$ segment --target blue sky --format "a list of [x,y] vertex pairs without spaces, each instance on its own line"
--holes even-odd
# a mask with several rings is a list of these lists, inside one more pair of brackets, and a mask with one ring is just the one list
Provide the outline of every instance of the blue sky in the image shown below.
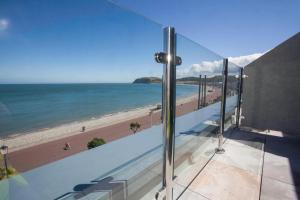
[[299,13],[300,4],[300,0],[228,0],[224,1],[210,0],[112,0],[117,4],[133,10],[147,17],[164,25],[171,25],[176,27],[177,31],[199,43],[226,57],[235,56],[247,55],[260,52],[264,52],[271,49],[296,33],[300,31],[300,11]]
[[[178,52],[183,60],[183,65],[179,67],[179,72],[185,72],[181,75],[197,75],[201,69],[205,69],[213,63],[218,63],[222,57],[204,47],[214,50],[223,56],[230,56],[239,64],[250,61],[299,31],[300,25],[296,19],[300,19],[300,14],[296,11],[300,4],[295,1],[287,1],[283,3],[279,1],[225,1],[218,1],[193,1],[123,0],[113,1],[122,7],[121,8],[103,0],[92,0],[88,1],[78,0],[26,0],[0,0],[0,83],[52,83],[95,82],[130,82],[140,76],[162,76],[162,65],[155,63],[153,57],[154,52],[162,51],[162,27],[166,25],[174,25],[178,32],[201,44],[196,43],[185,37],[179,36]],[[143,17],[127,10],[133,10],[147,17]],[[148,21],[148,17],[156,22]]]

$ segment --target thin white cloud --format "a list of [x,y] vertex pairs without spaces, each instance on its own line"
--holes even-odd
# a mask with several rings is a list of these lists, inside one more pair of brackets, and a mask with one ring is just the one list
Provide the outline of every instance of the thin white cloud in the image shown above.
[[264,54],[265,53],[256,53],[254,54],[243,56],[233,57],[229,57],[228,59],[230,63],[231,62],[239,66],[243,67],[247,65],[255,60]]
[[0,31],[2,31],[6,30],[9,26],[9,21],[6,19],[0,19]]
[[177,76],[178,78],[192,76],[197,76],[200,74],[204,75],[204,74],[209,76],[212,75],[219,73],[221,73],[223,65],[223,60],[217,60],[213,61],[203,61],[199,63],[195,64],[193,64],[189,67],[182,68],[180,67],[177,68]]
[[[223,68],[223,60],[217,60],[213,61],[203,61],[199,63],[196,64],[192,64],[190,67],[182,68],[179,67],[177,70],[177,76],[180,77],[193,76],[197,76],[200,74],[204,74],[209,76],[212,75],[221,73]],[[256,53],[250,55],[234,57],[230,57],[228,58],[229,62],[229,73],[235,73],[239,71],[239,68],[236,66],[243,67],[252,62],[264,54],[265,53]]]

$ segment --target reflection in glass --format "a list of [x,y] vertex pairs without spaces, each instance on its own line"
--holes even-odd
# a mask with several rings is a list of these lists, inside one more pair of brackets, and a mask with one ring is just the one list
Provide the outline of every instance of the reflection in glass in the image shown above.
[[[0,191],[7,191],[10,199],[79,199],[98,198],[103,199],[124,197],[128,199],[153,198],[161,181],[161,130],[160,123],[161,85],[160,81],[151,84],[139,83],[131,84],[142,77],[153,77],[160,78],[162,74],[162,67],[156,64],[153,58],[153,53],[162,50],[162,26],[103,0],[92,0],[87,4],[82,0],[42,1],[30,1],[25,2],[7,1],[0,1],[0,19],[4,18],[7,23],[5,30],[0,29],[0,136],[9,147],[9,164],[19,172],[18,176],[0,182]],[[87,144],[95,138],[105,139],[106,144],[87,150]],[[193,93],[194,88],[190,86],[181,86],[178,90],[178,96],[183,97]],[[131,122],[140,124],[140,129],[133,133],[129,126]],[[5,189],[7,182],[10,190]],[[153,126],[152,130],[146,129]]]
[[[223,58],[215,53],[184,37],[185,36],[177,35],[177,55],[182,58],[182,65],[177,67],[177,87],[181,84],[186,84],[193,85],[196,89],[194,95],[184,99],[177,97],[177,112],[176,127],[174,177],[175,175],[175,182],[179,187],[175,186],[174,193],[175,197],[179,196],[201,170],[214,154],[217,145],[216,134],[218,130],[218,126],[220,115],[220,105],[222,81]],[[200,101],[200,109],[197,107]]]
[[227,90],[226,99],[225,120],[225,130],[236,124],[236,116],[238,99],[239,81],[240,70],[241,68],[233,63],[229,62],[228,65],[228,71]]

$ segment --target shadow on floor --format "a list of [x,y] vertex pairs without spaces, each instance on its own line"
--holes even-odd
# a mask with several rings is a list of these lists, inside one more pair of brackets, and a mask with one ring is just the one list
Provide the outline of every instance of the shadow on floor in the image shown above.
[[[300,199],[300,137],[298,136],[286,134],[282,134],[283,136],[270,133],[263,134],[249,130],[238,130],[230,133],[227,133],[226,138],[230,139],[243,144],[265,151],[264,162],[264,168],[263,177],[270,178],[273,180],[275,180],[287,185],[287,187],[292,188],[293,192],[296,193],[298,199]],[[272,185],[265,185],[262,187],[270,187],[265,189],[269,192],[274,192],[273,196],[277,192]],[[282,191],[288,193],[285,187],[281,187]],[[262,188],[263,193],[265,188]]]

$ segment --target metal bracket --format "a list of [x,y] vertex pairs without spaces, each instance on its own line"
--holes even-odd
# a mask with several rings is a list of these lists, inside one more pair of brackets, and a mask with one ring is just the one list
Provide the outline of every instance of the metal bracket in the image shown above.
[[[158,200],[165,200],[164,198],[166,197],[166,193],[167,191],[165,187],[161,188],[155,195],[155,199]],[[171,181],[170,185],[173,189],[174,185],[174,181],[177,177],[178,176],[174,176],[172,182]]]
[[[171,56],[167,56],[169,55],[163,52],[158,52],[160,53],[155,53],[155,59],[157,63],[167,64],[171,58],[169,57]],[[175,61],[175,65],[181,65],[182,63],[182,59],[178,56],[176,56]]]
[[218,149],[220,148],[216,148],[215,151],[216,154],[224,154],[225,153],[225,149],[222,148]]
[[155,199],[158,200],[164,200],[164,199],[166,196],[166,188],[161,188],[155,195]]
[[217,136],[219,139],[221,136],[222,139],[221,144],[222,142],[221,146],[220,143],[216,149],[215,147],[215,153],[218,154],[224,154],[225,153],[225,149],[223,147],[223,137],[222,133],[218,133]]

